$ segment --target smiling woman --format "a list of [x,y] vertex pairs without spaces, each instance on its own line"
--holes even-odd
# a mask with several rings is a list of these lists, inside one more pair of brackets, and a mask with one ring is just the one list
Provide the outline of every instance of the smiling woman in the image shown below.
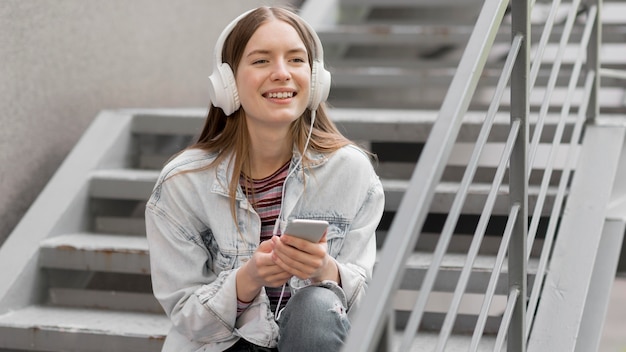
[[[151,269],[154,294],[172,321],[172,327],[164,346],[164,351],[258,351],[339,351],[350,326],[349,319],[364,295],[375,261],[375,232],[384,209],[384,196],[381,183],[372,166],[369,154],[341,135],[327,114],[325,103],[330,86],[330,73],[324,68],[322,46],[312,28],[293,12],[282,8],[261,7],[242,14],[224,29],[215,47],[215,67],[210,79],[211,106],[202,131],[196,143],[174,157],[163,169],[146,208],[146,229],[150,247]],[[325,235],[316,243],[283,232],[287,222],[294,219],[324,220],[329,224]]]
[[[241,105],[246,112],[245,116],[252,140],[260,142],[267,141],[267,134],[275,135],[286,142],[290,142],[286,138],[291,123],[302,115],[309,104],[311,69],[304,43],[294,28],[287,23],[274,18],[260,26],[251,37],[244,50],[243,56],[238,65],[235,75],[236,84]],[[280,148],[272,143],[267,143],[262,150]],[[286,158],[290,158],[291,149],[287,148]]]

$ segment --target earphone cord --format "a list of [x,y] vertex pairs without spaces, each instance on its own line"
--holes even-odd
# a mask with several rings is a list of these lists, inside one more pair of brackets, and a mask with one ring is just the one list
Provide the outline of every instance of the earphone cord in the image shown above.
[[[282,186],[281,195],[281,204],[278,216],[275,223],[273,230],[273,235],[276,235],[278,231],[278,227],[282,216],[285,188],[288,179],[298,167],[302,164],[302,160],[307,149],[311,138],[315,119],[316,115],[316,110],[311,108],[311,122],[307,137],[302,154],[299,160],[297,165],[289,172],[285,179]],[[279,320],[282,310],[280,307],[284,294],[286,286],[284,282],[275,312],[275,320]]]

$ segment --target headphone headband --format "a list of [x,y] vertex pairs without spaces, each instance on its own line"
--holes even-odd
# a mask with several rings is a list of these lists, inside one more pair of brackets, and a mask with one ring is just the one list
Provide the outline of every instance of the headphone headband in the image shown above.
[[222,63],[222,59],[223,49],[225,42],[228,36],[239,22],[242,19],[248,15],[256,9],[251,9],[241,14],[231,21],[223,30],[217,40],[214,49],[214,62],[216,66]]
[[[240,107],[240,103],[234,75],[232,68],[226,63],[222,62],[223,48],[226,40],[234,28],[243,18],[247,16],[257,9],[252,9],[243,13],[237,17],[226,26],[218,38],[214,50],[214,65],[213,72],[209,77],[210,82],[209,87],[209,93],[211,101],[213,105],[222,109],[226,115],[231,115]],[[324,68],[323,53],[323,47],[319,38],[311,26],[303,19],[299,17],[300,21],[312,37],[315,45],[311,73],[311,81],[310,94],[308,106],[311,110],[316,110],[320,103],[326,100],[329,94],[331,77],[330,73]]]

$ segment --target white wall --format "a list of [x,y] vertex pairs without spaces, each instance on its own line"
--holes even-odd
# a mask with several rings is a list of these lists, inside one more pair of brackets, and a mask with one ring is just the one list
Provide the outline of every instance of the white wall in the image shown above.
[[222,28],[233,18],[243,11],[261,4],[287,4],[288,0],[225,1],[221,0],[39,0],[1,0],[0,5],[0,243],[1,245],[92,120],[100,110],[117,108],[204,107],[208,105],[207,78],[211,70],[213,44]]

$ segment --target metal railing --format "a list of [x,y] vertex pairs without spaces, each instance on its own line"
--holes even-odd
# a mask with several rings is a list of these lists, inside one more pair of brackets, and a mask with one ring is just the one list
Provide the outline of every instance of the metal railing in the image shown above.
[[[598,116],[599,63],[598,56],[601,35],[599,15],[601,7],[601,0],[574,0],[568,4],[554,0],[537,44],[531,43],[531,13],[535,1],[513,0],[485,0],[481,11],[438,115],[384,243],[369,291],[354,321],[351,333],[346,342],[344,351],[373,351],[378,348],[408,351],[420,327],[426,306],[476,172],[482,151],[487,142],[492,125],[506,92],[510,92],[510,130],[486,200],[472,239],[451,303],[439,332],[436,351],[443,351],[452,332],[455,320],[499,192],[503,189],[504,173],[509,173],[508,188],[510,208],[499,249],[469,347],[472,352],[478,350],[504,262],[508,258],[508,298],[496,337],[494,351],[502,351],[506,342],[508,351],[525,351],[553,243],[555,239],[576,153],[572,152],[559,176],[558,187],[551,209],[545,209],[558,149],[561,145],[566,124],[570,123],[569,147],[573,151],[580,142],[585,122]],[[417,242],[427,217],[436,186],[441,179],[463,120],[475,94],[489,54],[506,16],[510,16],[511,39],[509,52],[485,116],[485,120],[433,254],[432,262],[420,286],[420,291],[399,343],[392,348],[380,340],[393,322],[392,300],[401,283],[406,262]],[[572,31],[583,23],[578,33],[578,53],[571,70],[564,100],[556,104],[562,109],[550,142],[550,151],[533,208],[533,214],[529,214],[529,180],[548,113],[554,109],[553,97],[558,81],[563,80],[562,67],[565,49],[570,43]],[[552,61],[542,101],[537,112],[531,112],[531,96],[543,67],[545,50],[552,37],[558,11],[569,8],[561,30],[557,54]],[[527,293],[527,265],[540,222],[546,213],[550,214],[532,290]],[[573,100],[582,89],[582,98],[578,106],[578,116],[572,126],[570,119]],[[531,115],[535,129],[530,137]],[[535,51],[531,59],[531,44]]]

